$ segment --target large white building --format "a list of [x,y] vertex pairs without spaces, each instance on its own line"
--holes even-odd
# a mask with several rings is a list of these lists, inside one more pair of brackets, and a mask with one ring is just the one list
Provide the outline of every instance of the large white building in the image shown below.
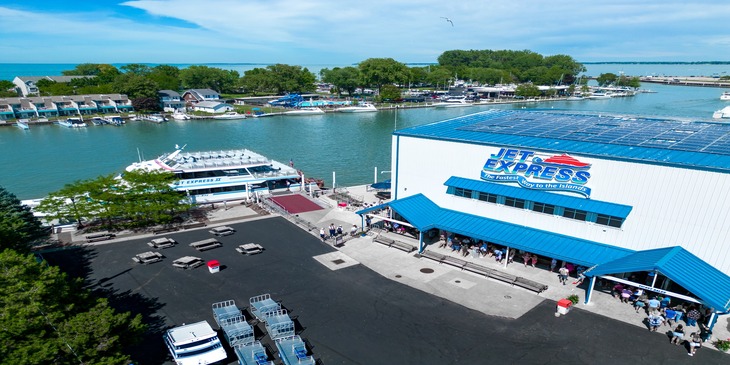
[[439,229],[589,267],[588,276],[592,278],[586,298],[588,302],[596,277],[627,283],[658,293],[703,304],[719,313],[728,313],[730,305],[730,124],[543,112],[492,110],[394,132],[392,148],[392,201],[387,204],[398,216],[420,230]]

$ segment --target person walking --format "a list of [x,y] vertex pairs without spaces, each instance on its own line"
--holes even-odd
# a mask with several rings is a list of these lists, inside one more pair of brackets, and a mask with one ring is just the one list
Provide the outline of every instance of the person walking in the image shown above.
[[321,240],[324,242],[326,238],[325,235],[325,231],[323,226],[322,228],[321,228],[319,233],[320,233]]
[[552,258],[550,265],[550,271],[553,272],[554,272],[557,266],[557,260],[554,258]]
[[680,345],[683,339],[684,334],[684,330],[682,324],[678,324],[676,328],[672,331],[672,338],[670,342],[678,346]]
[[689,356],[694,356],[695,352],[696,353],[697,349],[701,347],[702,340],[698,332],[693,332],[690,336],[688,340],[690,348],[690,350],[688,353]]
[[661,326],[664,321],[664,318],[656,311],[651,311],[648,317],[649,329],[649,330],[653,332],[657,332],[658,328]]
[[564,285],[566,285],[567,280],[569,273],[567,267],[563,266],[559,269],[559,278],[560,282]]
[[330,227],[329,225],[329,236],[330,238],[334,238],[336,233],[336,229],[334,223],[331,223]]

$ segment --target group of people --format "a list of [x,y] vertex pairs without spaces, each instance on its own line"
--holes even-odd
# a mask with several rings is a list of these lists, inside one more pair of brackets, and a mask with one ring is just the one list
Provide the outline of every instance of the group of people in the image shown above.
[[[323,242],[330,238],[334,238],[342,236],[344,232],[342,225],[335,226],[332,222],[328,228],[327,227],[327,232],[324,227],[320,228],[319,234],[321,239]],[[350,236],[355,236],[358,230],[357,225],[353,225],[353,226],[350,230]]]
[[[709,320],[712,312],[707,308],[704,315],[694,304],[686,307],[681,304],[672,307],[670,297],[655,296],[649,297],[641,288],[628,287],[620,283],[616,283],[611,291],[614,298],[618,298],[621,302],[632,304],[636,312],[646,311],[649,331],[657,332],[662,325],[670,326],[671,338],[669,342],[678,346],[685,342],[689,348],[688,355],[693,356],[703,343],[711,338],[712,332],[709,327]],[[697,327],[697,330],[692,332],[685,338],[686,327]],[[683,319],[685,324],[678,323]]]

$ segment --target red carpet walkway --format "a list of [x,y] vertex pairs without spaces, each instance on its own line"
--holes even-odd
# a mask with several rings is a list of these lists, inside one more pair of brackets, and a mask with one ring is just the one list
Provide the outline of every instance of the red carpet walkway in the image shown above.
[[313,211],[323,209],[323,208],[311,201],[307,198],[301,195],[297,194],[292,194],[294,195],[289,195],[274,197],[271,198],[275,203],[291,214],[295,214],[305,212]]

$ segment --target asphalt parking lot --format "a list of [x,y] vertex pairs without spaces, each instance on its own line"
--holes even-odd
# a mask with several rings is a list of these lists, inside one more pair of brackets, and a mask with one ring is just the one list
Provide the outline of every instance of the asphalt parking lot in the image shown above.
[[[276,217],[229,225],[238,231],[233,235],[219,238],[224,246],[200,253],[187,245],[191,242],[213,237],[206,229],[161,235],[179,241],[178,246],[158,251],[167,256],[160,262],[143,266],[132,261],[135,254],[151,250],[147,243],[149,238],[46,253],[45,258],[73,275],[87,279],[92,289],[109,298],[114,306],[121,310],[142,313],[150,327],[148,337],[130,352],[137,364],[173,364],[162,339],[163,330],[180,324],[206,320],[216,329],[211,310],[211,303],[233,299],[240,308],[246,308],[250,297],[267,292],[288,310],[297,325],[297,331],[307,342],[314,356],[323,364],[474,364],[501,363],[536,364],[671,364],[690,363],[715,364],[728,363],[729,357],[716,351],[700,349],[695,357],[688,357],[684,348],[669,345],[669,338],[638,327],[580,310],[574,310],[565,316],[556,319],[554,303],[547,300],[517,320],[488,316],[383,277],[360,264],[332,270],[312,257],[336,251],[282,218]],[[224,267],[219,273],[211,274],[205,266],[183,271],[172,266],[173,259],[189,255],[218,260]],[[250,242],[261,244],[266,250],[259,255],[245,256],[235,252],[235,246]],[[228,363],[236,364],[236,357],[230,350]],[[266,335],[261,342],[271,343]],[[259,329],[257,337],[265,336]]]

